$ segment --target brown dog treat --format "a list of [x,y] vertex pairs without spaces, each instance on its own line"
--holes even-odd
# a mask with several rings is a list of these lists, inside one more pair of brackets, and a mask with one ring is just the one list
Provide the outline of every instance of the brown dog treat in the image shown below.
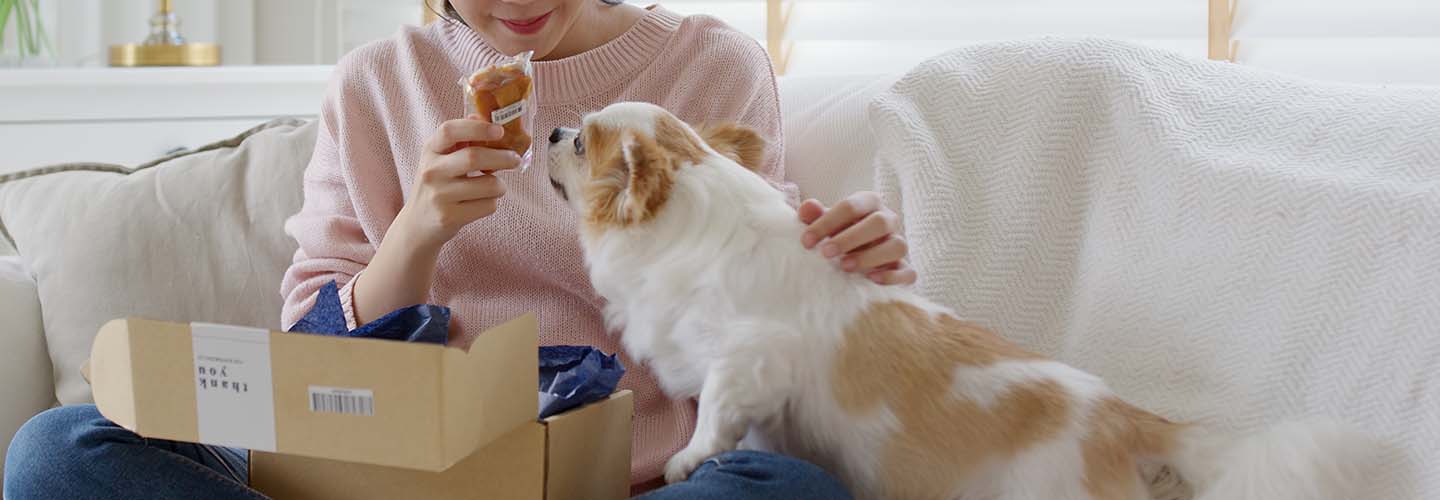
[[504,136],[498,141],[481,142],[480,146],[511,150],[522,156],[530,149],[532,140],[524,125],[524,117],[533,86],[529,59],[531,54],[527,52],[516,56],[513,60],[478,70],[463,82],[467,97],[467,107],[486,121],[503,125]]

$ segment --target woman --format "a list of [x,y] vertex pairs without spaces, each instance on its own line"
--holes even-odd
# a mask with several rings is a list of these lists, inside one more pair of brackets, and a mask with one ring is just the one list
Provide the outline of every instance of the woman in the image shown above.
[[[354,50],[337,65],[323,107],[315,152],[305,175],[305,207],[285,225],[300,247],[281,287],[286,300],[282,322],[288,326],[309,311],[316,290],[332,280],[343,285],[340,295],[352,327],[422,301],[452,308],[451,341],[464,346],[479,332],[527,312],[536,312],[543,344],[590,344],[609,352],[619,351],[618,341],[604,332],[599,300],[588,283],[571,211],[548,184],[542,140],[535,141],[534,168],[518,170],[524,160],[512,152],[470,145],[500,137],[500,127],[464,116],[463,91],[457,82],[471,72],[527,50],[534,52],[535,109],[529,119],[532,134],[578,124],[583,115],[616,101],[650,101],[693,123],[739,122],[772,140],[762,174],[793,195],[795,189],[783,181],[781,127],[775,80],[765,53],[754,40],[707,16],[683,17],[657,6],[645,9],[614,0],[451,0],[440,7],[445,19]],[[166,497],[249,498],[243,454],[235,450],[146,440],[111,424],[88,405],[55,409],[35,417],[18,433],[7,462],[5,498]],[[772,454],[736,452],[715,457],[686,482],[656,490],[665,461],[685,444],[694,428],[695,402],[666,399],[645,367],[628,361],[629,372],[620,385],[636,392],[632,482],[652,498],[826,498],[846,496],[834,480],[812,465]],[[905,246],[893,233],[895,218],[873,193],[858,193],[829,210],[813,200],[800,205],[800,218],[811,227],[801,244],[835,258],[838,266],[884,284],[912,284],[915,274],[904,264]],[[485,170],[496,174],[470,177],[468,173]]]

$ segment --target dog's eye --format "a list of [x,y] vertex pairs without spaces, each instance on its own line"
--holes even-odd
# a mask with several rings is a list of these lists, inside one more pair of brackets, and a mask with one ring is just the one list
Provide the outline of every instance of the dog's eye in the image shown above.
[[584,143],[580,135],[577,134],[573,142],[574,148],[576,155],[583,155],[585,151],[584,150]]

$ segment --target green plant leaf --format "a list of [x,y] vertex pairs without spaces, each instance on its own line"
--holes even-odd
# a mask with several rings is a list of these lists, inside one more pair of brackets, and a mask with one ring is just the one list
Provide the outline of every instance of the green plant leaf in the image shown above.
[[19,43],[19,50],[22,58],[28,55],[32,52],[30,45],[32,41],[30,30],[30,22],[28,18],[28,6],[22,1],[17,0],[16,9],[17,36]]
[[31,0],[32,7],[34,12],[34,22],[36,34],[39,40],[36,55],[47,53],[53,55],[53,50],[50,39],[45,29],[44,22],[40,12],[39,0]]
[[4,36],[14,5],[14,0],[0,0],[0,48],[3,48],[4,44]]

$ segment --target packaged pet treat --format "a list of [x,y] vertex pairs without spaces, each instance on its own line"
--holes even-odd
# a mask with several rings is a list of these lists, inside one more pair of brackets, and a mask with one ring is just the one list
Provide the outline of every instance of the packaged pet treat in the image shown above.
[[479,115],[481,119],[504,126],[504,136],[498,141],[486,142],[479,145],[498,149],[509,149],[524,157],[529,153],[532,141],[525,124],[525,116],[529,107],[533,90],[533,78],[530,60],[534,52],[526,51],[509,60],[477,71],[460,82],[466,95],[466,113]]

